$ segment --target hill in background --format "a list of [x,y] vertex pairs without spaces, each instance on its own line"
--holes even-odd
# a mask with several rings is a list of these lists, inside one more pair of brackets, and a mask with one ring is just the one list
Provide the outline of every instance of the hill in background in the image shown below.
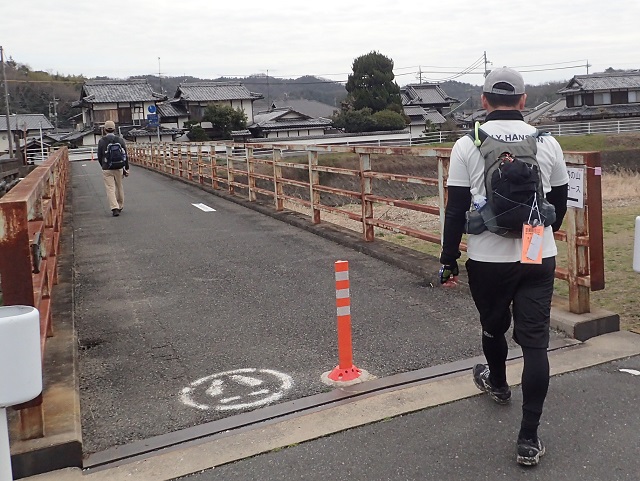
[[[80,110],[71,108],[72,102],[78,100],[81,86],[87,79],[81,76],[68,75],[68,76],[33,70],[28,66],[10,59],[6,63],[6,73],[10,95],[11,113],[41,113],[48,116],[53,113],[53,103],[57,112],[59,127],[68,129],[74,127],[70,117],[78,114]],[[313,76],[305,76],[295,79],[286,79],[270,77],[262,74],[241,78],[202,79],[195,77],[160,77],[152,75],[130,77],[146,79],[155,91],[164,92],[169,98],[173,97],[179,84],[185,81],[227,81],[242,82],[250,91],[262,94],[265,98],[256,104],[257,109],[264,109],[274,102],[296,99],[314,100],[338,108],[347,95],[344,84]],[[464,103],[461,111],[471,111],[481,108],[480,103],[481,86],[454,81],[448,81],[440,84],[448,95]],[[563,82],[553,82],[527,87],[528,98],[527,107],[532,108],[546,101],[551,102],[559,98],[557,91],[566,85],[568,81]],[[0,95],[0,107],[4,113],[4,96]],[[96,79],[107,79],[107,77],[96,77]]]

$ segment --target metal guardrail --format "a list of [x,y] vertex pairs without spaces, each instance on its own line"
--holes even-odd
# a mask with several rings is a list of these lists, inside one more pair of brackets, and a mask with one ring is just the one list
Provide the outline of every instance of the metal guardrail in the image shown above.
[[[67,149],[62,149],[53,154],[42,164],[37,167],[0,200],[0,276],[4,305],[26,305],[36,307],[40,315],[41,349],[44,354],[47,338],[53,335],[51,307],[52,286],[57,283],[57,262],[68,173],[68,160]],[[24,439],[43,437],[45,428],[42,401],[42,396],[17,407],[20,419],[20,436]]]
[[[220,189],[222,185],[234,196],[238,189],[243,190],[250,201],[256,201],[258,194],[271,198],[277,211],[284,211],[284,202],[288,201],[310,209],[313,223],[321,223],[321,211],[335,214],[361,223],[363,236],[366,241],[374,241],[374,227],[403,234],[440,245],[447,191],[446,183],[451,149],[415,147],[387,147],[316,145],[206,143],[194,144],[173,143],[169,144],[129,144],[129,159],[133,163],[205,186]],[[555,234],[556,239],[567,244],[567,265],[557,267],[556,277],[568,282],[570,311],[579,314],[590,312],[590,291],[604,289],[604,257],[602,223],[600,152],[576,153],[566,152],[567,166],[583,170],[585,180],[584,193],[585,209],[569,208],[565,223],[566,229]],[[391,156],[398,155],[430,158],[437,161],[438,177],[434,178],[375,171],[373,157],[379,155]],[[384,196],[373,191],[375,179],[390,182],[438,187],[438,207]],[[398,224],[375,216],[374,207],[376,203],[430,214],[439,217],[440,232],[429,232],[411,226]],[[319,155],[326,153],[349,153],[357,156],[359,169],[346,169],[319,164]],[[321,202],[321,193],[344,197],[362,206],[359,214]],[[353,190],[342,189],[325,185],[321,182],[321,173],[352,178]],[[291,155],[306,156],[303,161],[285,161]],[[305,181],[292,173],[304,172]],[[466,245],[462,244],[461,249],[466,251]]]

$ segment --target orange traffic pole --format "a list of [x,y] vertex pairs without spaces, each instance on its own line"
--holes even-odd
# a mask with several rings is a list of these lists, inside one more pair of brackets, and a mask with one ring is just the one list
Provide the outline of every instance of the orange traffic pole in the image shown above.
[[339,365],[329,373],[328,378],[334,381],[351,381],[358,378],[361,374],[361,370],[353,365],[351,325],[349,272],[348,261],[335,261],[335,268],[336,294],[338,346]]

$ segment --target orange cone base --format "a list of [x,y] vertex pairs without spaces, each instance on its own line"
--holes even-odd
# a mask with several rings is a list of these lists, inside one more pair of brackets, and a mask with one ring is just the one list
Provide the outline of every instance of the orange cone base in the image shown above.
[[343,369],[337,366],[328,374],[328,378],[333,381],[338,382],[343,382],[352,381],[359,378],[363,372],[355,366],[353,365],[349,368]]

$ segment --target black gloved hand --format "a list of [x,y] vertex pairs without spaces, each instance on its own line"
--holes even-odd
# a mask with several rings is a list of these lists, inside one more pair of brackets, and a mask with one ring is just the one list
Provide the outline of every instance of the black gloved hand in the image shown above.
[[439,278],[441,284],[446,284],[453,276],[453,281],[455,281],[459,274],[459,268],[457,262],[453,260],[453,263],[449,264],[442,265],[439,271]]

